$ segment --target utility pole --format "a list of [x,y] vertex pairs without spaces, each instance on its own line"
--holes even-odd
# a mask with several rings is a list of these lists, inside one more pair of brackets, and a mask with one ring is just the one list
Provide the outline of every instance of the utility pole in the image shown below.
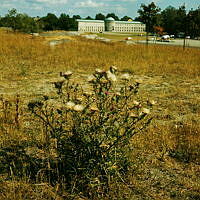
[[[187,26],[186,28],[187,24],[187,14],[186,12],[186,16],[184,20],[184,30],[185,28],[184,33],[184,37],[183,46],[183,50],[185,50],[186,42],[186,32]],[[183,5],[184,7],[185,9],[185,1]]]
[[146,44],[148,47],[148,39],[149,41],[148,36],[149,34],[147,30],[146,35]]
[[147,18],[146,23],[146,44],[148,47],[149,35],[149,20]]
[[183,49],[184,50],[185,50],[186,42],[186,35],[184,34]]

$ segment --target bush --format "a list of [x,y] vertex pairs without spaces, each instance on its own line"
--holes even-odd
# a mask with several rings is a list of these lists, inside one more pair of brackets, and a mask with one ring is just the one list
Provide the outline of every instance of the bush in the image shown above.
[[[92,199],[96,197],[102,198],[109,194],[109,190],[114,183],[123,182],[125,183],[127,174],[131,165],[131,160],[128,153],[130,149],[130,141],[134,134],[138,133],[145,129],[151,121],[149,115],[150,109],[146,108],[154,103],[149,102],[145,104],[137,101],[137,94],[140,84],[137,82],[130,84],[130,75],[126,74],[122,75],[120,80],[116,75],[116,68],[112,66],[108,72],[97,69],[94,74],[88,77],[88,81],[90,85],[86,91],[80,86],[73,83],[70,79],[72,75],[72,72],[61,73],[62,79],[53,83],[58,92],[53,97],[45,96],[43,100],[32,101],[27,105],[35,119],[39,119],[38,127],[42,125],[42,132],[44,141],[37,141],[22,147],[23,151],[23,163],[27,163],[23,169],[27,176],[40,182],[47,181],[54,185],[59,184],[63,188],[72,194],[79,194],[80,192],[84,195]],[[19,163],[12,166],[19,166],[20,162]],[[24,161],[25,157],[28,160]]]

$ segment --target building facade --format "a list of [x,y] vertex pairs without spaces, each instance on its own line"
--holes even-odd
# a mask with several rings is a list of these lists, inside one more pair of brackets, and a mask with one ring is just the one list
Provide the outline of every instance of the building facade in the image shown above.
[[77,20],[78,24],[78,31],[85,32],[104,32],[106,31],[111,32],[126,32],[141,33],[145,32],[146,26],[142,22],[134,21],[116,21],[111,17],[108,18],[104,20]]

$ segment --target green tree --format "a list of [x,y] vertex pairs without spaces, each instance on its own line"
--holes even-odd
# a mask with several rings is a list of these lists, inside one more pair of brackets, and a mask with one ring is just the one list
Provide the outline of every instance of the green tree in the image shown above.
[[149,32],[154,32],[154,28],[157,24],[157,16],[160,11],[160,8],[157,7],[154,3],[155,2],[153,2],[148,5],[142,4],[141,5],[140,10],[139,8],[138,12],[140,16],[136,19],[146,24],[146,33],[147,31],[146,37],[146,41],[148,45],[148,38]]
[[127,16],[125,16],[119,20],[123,21],[127,21],[131,19],[132,21],[132,18]]
[[195,10],[190,10],[187,16],[187,20],[188,34],[189,35],[193,38],[198,37],[196,36],[200,36],[200,6]]
[[161,12],[162,26],[167,33],[170,34],[175,34],[175,36],[178,32],[177,27],[178,22],[176,21],[178,13],[177,14],[177,9],[171,6],[168,7],[164,10]]
[[80,15],[73,15],[73,17],[71,18],[69,18],[69,30],[74,31],[75,31],[79,28],[78,27],[77,19],[81,19]]
[[176,21],[177,23],[176,29],[178,33],[181,32],[185,33],[187,32],[186,28],[187,24],[186,19],[187,21],[187,15],[185,5],[182,6],[181,5],[177,11]]
[[58,19],[56,15],[51,13],[48,13],[47,16],[46,16],[40,19],[42,20],[39,21],[42,21],[44,25],[44,30],[49,30],[47,31],[52,30],[56,30],[58,27]]
[[4,23],[6,27],[12,27],[13,30],[16,31],[18,25],[17,24],[16,15],[17,17],[17,11],[14,7],[13,9],[9,10],[7,14],[6,14],[4,19]]
[[98,20],[105,20],[105,15],[104,15],[100,13],[96,14],[96,15],[95,19]]
[[29,33],[33,32],[37,32],[36,23],[32,17],[30,17],[26,14],[17,14],[16,17],[16,26],[15,28],[20,31],[22,32]]
[[84,19],[89,20],[93,20],[93,18],[89,16],[88,16]]
[[76,19],[81,19],[80,15],[73,15],[73,17],[71,18]]
[[154,2],[153,2],[148,5],[142,4],[141,5],[140,9],[138,10],[139,16],[137,19],[142,22],[146,24],[146,31],[147,33],[152,32],[154,32],[154,26],[157,25],[158,25],[157,22],[157,16],[161,9],[156,6]]
[[0,15],[0,27],[4,26],[3,25],[3,19]]
[[11,27],[15,32],[16,30],[19,31],[29,33],[34,32],[38,32],[40,28],[39,24],[31,17],[26,14],[17,13],[17,10],[15,9],[10,9],[7,14],[1,20],[1,22],[2,26],[9,27]]
[[69,15],[67,15],[63,13],[62,13],[59,18],[58,21],[58,25],[59,29],[64,30],[69,30],[70,26],[70,19]]

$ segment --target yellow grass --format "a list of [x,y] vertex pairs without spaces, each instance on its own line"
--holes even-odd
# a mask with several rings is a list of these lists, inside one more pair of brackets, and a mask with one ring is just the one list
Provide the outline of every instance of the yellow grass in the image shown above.
[[138,74],[145,73],[152,73],[160,75],[164,75],[168,74],[175,75],[179,75],[189,77],[198,77],[200,74],[200,69],[199,60],[200,53],[199,49],[188,48],[184,52],[181,47],[161,46],[149,46],[148,49],[143,45],[135,45],[127,46],[129,45],[115,43],[109,44],[96,41],[89,41],[78,38],[74,41],[66,44],[61,45],[54,49],[47,45],[42,37],[38,37],[32,38],[32,36],[17,34],[8,34],[3,31],[0,35],[0,53],[1,57],[0,66],[2,71],[1,75],[1,79],[8,78],[19,78],[22,66],[26,67],[28,76],[33,73],[41,73],[56,72],[68,69],[77,70],[92,70],[97,67],[102,68],[107,68],[111,65],[116,65],[121,70],[129,69],[131,71]]
[[73,40],[75,39],[69,36],[50,36],[45,38],[47,41],[58,40]]
[[[148,199],[168,199],[179,197],[183,199],[190,198],[199,198],[198,194],[200,186],[198,170],[199,170],[199,160],[197,159],[188,164],[182,163],[170,157],[169,152],[174,149],[178,151],[186,151],[192,156],[199,155],[200,133],[199,119],[200,115],[200,98],[198,97],[200,85],[199,79],[200,75],[200,50],[193,48],[186,48],[184,52],[181,47],[163,46],[151,46],[147,47],[143,45],[129,45],[118,43],[106,43],[88,40],[78,37],[67,37],[71,42],[61,44],[53,48],[48,45],[47,41],[54,39],[66,39],[66,37],[52,37],[48,38],[40,37],[33,37],[28,35],[17,33],[8,33],[4,31],[0,31],[0,84],[5,98],[13,102],[12,106],[5,108],[11,113],[7,116],[8,120],[4,120],[5,116],[3,105],[3,100],[1,101],[0,130],[1,145],[5,145],[18,143],[30,140],[33,136],[25,131],[27,119],[30,119],[26,112],[26,105],[24,101],[35,95],[34,88],[40,84],[45,87],[46,82],[42,82],[43,79],[50,81],[58,76],[59,71],[71,70],[77,74],[88,74],[94,71],[95,68],[108,69],[110,65],[116,65],[120,71],[127,71],[140,78],[142,77],[145,87],[141,89],[140,95],[142,99],[151,98],[158,100],[158,104],[155,107],[153,114],[155,120],[146,133],[140,134],[133,138],[133,151],[132,156],[135,163],[133,167],[133,172],[130,176],[132,186],[122,189],[121,199],[127,197],[124,190],[133,195],[128,197],[135,199],[146,197]],[[45,183],[41,186],[29,184],[28,180],[17,180],[13,179],[2,186],[2,192],[0,198],[22,199],[25,193],[27,198],[49,199],[51,195],[53,199],[65,199],[66,197],[61,198],[57,193],[57,187],[53,188]],[[15,89],[19,94],[22,90],[24,96],[20,97],[20,117],[19,119],[20,127],[16,128],[18,125],[16,119],[16,104]],[[41,188],[45,187],[45,192],[41,194]],[[185,119],[179,119],[183,115],[188,117]],[[155,87],[161,88],[158,93]],[[3,175],[0,180],[4,180]],[[30,88],[33,84],[33,89]]]
[[133,41],[137,41],[144,40],[144,37],[136,35],[137,34],[127,33],[123,33],[117,34],[113,33],[109,34],[105,33],[98,33],[97,35],[100,37],[102,37],[113,40],[114,41],[120,41],[120,40],[122,41],[129,37],[133,37],[132,38],[131,40]]

